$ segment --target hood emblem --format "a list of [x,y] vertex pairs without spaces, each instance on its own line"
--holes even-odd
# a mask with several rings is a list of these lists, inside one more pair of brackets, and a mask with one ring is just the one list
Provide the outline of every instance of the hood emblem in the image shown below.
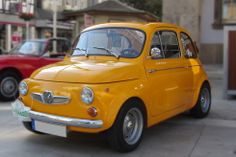
[[47,104],[52,104],[54,99],[53,93],[50,91],[45,91],[45,93],[44,91],[42,95],[43,97],[43,101]]

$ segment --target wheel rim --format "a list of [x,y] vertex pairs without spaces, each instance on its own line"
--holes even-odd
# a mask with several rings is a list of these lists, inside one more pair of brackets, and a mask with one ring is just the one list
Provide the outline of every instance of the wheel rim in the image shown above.
[[18,83],[16,79],[13,77],[5,77],[2,81],[0,87],[1,93],[3,96],[8,98],[11,97],[15,96],[17,92]]
[[205,114],[208,110],[210,105],[210,93],[208,89],[206,88],[205,87],[202,91],[200,99],[201,107],[202,110]]
[[143,118],[142,114],[139,109],[135,108],[131,108],[127,113],[124,119],[123,128],[123,136],[125,141],[130,145],[132,145],[136,143],[140,138],[142,134],[143,128]]

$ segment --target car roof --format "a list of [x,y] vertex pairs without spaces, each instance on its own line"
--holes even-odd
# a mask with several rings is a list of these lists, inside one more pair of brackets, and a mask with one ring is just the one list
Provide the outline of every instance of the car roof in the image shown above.
[[137,23],[131,22],[133,23],[127,22],[123,22],[121,23],[107,23],[95,25],[87,28],[82,31],[82,32],[95,29],[104,28],[114,27],[119,28],[119,27],[124,28],[122,27],[127,28],[132,28],[139,29],[145,31],[149,30],[150,28],[153,29],[160,27],[161,28],[169,28],[180,29],[180,30],[185,32],[189,34],[189,33],[185,28],[178,26],[174,24],[158,22],[148,23]]

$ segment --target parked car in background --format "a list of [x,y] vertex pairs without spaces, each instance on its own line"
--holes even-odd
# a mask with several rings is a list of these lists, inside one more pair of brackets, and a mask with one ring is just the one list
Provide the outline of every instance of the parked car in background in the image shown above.
[[[7,101],[16,99],[18,96],[18,84],[21,80],[30,76],[33,71],[43,66],[60,61],[64,58],[65,54],[70,48],[70,43],[68,39],[62,38],[52,38],[48,39],[36,39],[22,42],[21,44],[11,50],[8,55],[1,55],[0,58],[0,100]],[[57,52],[53,52],[53,46],[54,42],[56,45]]]
[[211,90],[207,75],[203,68],[198,56],[198,51],[188,32],[184,29],[175,25],[160,23],[143,24],[131,23],[109,23],[90,27],[86,29],[81,33],[73,50],[72,56],[59,63],[52,64],[42,68],[34,72],[31,77],[22,81],[19,86],[20,96],[12,105],[13,109],[13,113],[19,117],[26,129],[35,133],[44,133],[66,137],[69,131],[92,133],[106,133],[108,141],[113,148],[122,152],[128,152],[134,150],[140,143],[143,136],[144,129],[184,112],[190,110],[192,115],[197,118],[203,118],[207,116],[210,110],[211,102]]

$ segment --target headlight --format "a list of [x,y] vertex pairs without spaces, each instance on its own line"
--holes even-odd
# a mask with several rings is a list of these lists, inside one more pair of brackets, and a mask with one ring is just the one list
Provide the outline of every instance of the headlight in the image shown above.
[[20,81],[19,87],[19,91],[21,95],[25,96],[27,94],[28,90],[28,86],[26,82],[22,81],[21,83]]
[[91,104],[93,102],[94,98],[94,94],[92,90],[93,89],[87,88],[89,87],[84,87],[82,90],[81,94],[81,98],[84,103],[87,104]]

